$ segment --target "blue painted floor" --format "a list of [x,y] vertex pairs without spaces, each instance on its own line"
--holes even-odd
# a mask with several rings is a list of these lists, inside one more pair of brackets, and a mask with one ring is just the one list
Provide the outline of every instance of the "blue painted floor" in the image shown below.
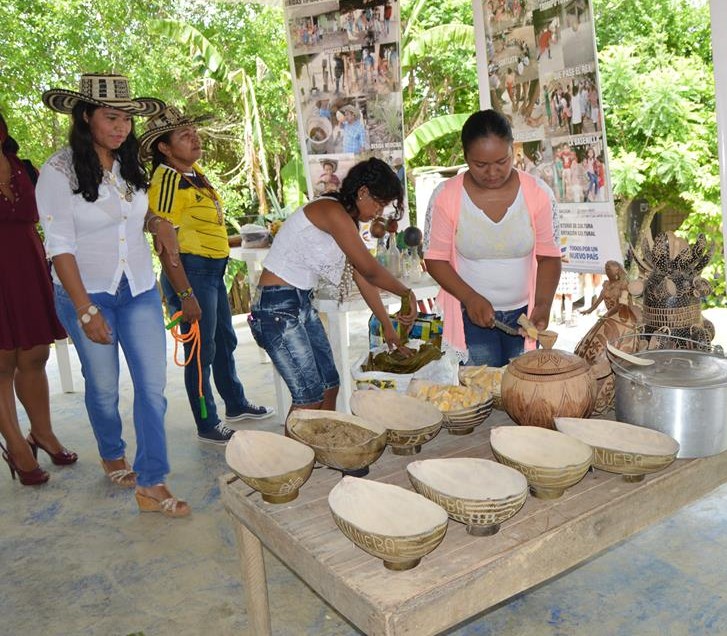
[[[50,483],[33,489],[11,481],[5,465],[0,464],[0,636],[67,636],[72,635],[221,636],[252,633],[248,626],[236,545],[231,526],[219,500],[216,477],[227,471],[222,448],[197,443],[185,398],[180,370],[172,364],[170,345],[168,437],[172,470],[169,481],[174,493],[188,499],[194,511],[190,519],[170,521],[155,514],[138,514],[132,491],[121,490],[107,482],[101,470],[85,411],[78,363],[72,350],[77,393],[62,394],[54,360],[48,365],[54,421],[59,437],[81,457],[74,467],[54,467],[44,455],[41,464],[52,474]],[[642,635],[727,634],[727,486],[723,486],[695,503],[588,562],[448,632],[449,636],[482,635]],[[360,633],[318,598],[284,566],[266,554],[274,636],[346,636]],[[256,402],[274,404],[271,366],[259,363],[258,350],[241,324],[238,360],[248,395]],[[569,348],[591,324],[583,318],[577,328],[563,329],[559,347]],[[352,322],[352,348],[364,347],[365,316]],[[125,421],[130,423],[132,393],[125,375],[121,407]],[[255,427],[280,432],[280,417]],[[130,450],[134,448],[133,430],[127,425]]]

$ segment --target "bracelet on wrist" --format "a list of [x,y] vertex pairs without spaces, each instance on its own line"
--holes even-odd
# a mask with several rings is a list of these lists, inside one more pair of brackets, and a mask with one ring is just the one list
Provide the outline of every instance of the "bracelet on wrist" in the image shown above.
[[93,304],[93,302],[89,302],[76,308],[75,311],[76,311],[77,317]]
[[86,311],[79,316],[79,320],[82,326],[90,323],[93,316],[97,315],[100,312],[97,306],[93,304],[88,304]]
[[180,300],[185,300],[185,299],[194,297],[194,293],[192,288],[188,286],[188,288],[179,292],[177,292],[177,295]]

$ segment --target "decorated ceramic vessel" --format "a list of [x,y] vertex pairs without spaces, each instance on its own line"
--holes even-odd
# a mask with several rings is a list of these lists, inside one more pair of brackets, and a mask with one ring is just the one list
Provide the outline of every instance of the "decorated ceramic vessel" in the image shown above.
[[597,389],[595,376],[587,362],[577,355],[555,349],[537,349],[528,352],[510,362],[503,376],[501,390],[503,407],[513,421],[519,424],[554,429],[554,418],[558,416],[589,417],[596,403]]

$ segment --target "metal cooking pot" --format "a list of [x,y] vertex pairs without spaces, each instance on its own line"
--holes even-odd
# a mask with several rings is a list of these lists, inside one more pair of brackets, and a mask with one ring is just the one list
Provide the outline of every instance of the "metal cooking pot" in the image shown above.
[[[643,361],[640,365],[636,360],[627,361],[609,346],[609,356],[615,375],[615,412],[617,420],[664,432],[680,443],[679,458],[709,457],[727,450],[727,360],[721,352],[721,347],[705,349],[704,345],[687,339],[669,336],[667,341],[674,341],[670,349],[648,350],[630,354]],[[613,342],[618,349],[621,338]],[[689,348],[698,346],[700,350]]]

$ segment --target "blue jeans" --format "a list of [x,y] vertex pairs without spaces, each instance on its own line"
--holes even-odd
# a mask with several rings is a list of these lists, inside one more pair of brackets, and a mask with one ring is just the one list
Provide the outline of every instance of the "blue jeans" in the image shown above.
[[[185,366],[184,375],[186,391],[198,431],[203,434],[214,428],[220,421],[209,378],[212,374],[216,388],[225,403],[226,415],[231,417],[241,414],[248,405],[243,386],[237,375],[234,354],[237,344],[224,278],[228,258],[217,259],[182,253],[180,259],[202,312],[202,317],[199,323],[201,344],[202,387],[207,408],[207,418],[202,418],[199,401],[199,378],[196,360]],[[162,274],[161,283],[171,315],[181,310],[181,302],[167,277]],[[187,333],[190,325],[182,322],[182,332]],[[185,344],[185,355],[189,357],[191,345]]]
[[[481,328],[470,321],[463,307],[463,316],[465,339],[469,354],[467,365],[505,366],[512,359],[524,353],[524,338],[517,336],[511,336],[496,328]],[[527,306],[518,309],[506,311],[495,311],[495,318],[511,327],[518,328],[517,320],[519,316],[527,311]]]
[[312,290],[301,290],[291,286],[266,286],[259,289],[248,320],[252,334],[258,345],[266,351],[290,390],[293,404],[299,406],[322,402],[325,391],[339,386],[340,380],[335,364],[331,347],[317,311],[311,304]]
[[99,308],[111,330],[111,344],[94,343],[86,337],[78,321],[74,305],[62,286],[55,284],[55,297],[57,314],[74,343],[80,360],[85,381],[85,404],[101,458],[109,461],[124,457],[126,445],[122,437],[122,422],[119,410],[119,346],[123,352],[134,387],[133,416],[137,445],[133,467],[137,474],[137,484],[146,487],[164,482],[169,469],[164,424],[167,403],[164,393],[166,382],[166,346],[160,295],[155,287],[133,298],[127,279],[123,276],[115,294],[92,293],[88,296]]

